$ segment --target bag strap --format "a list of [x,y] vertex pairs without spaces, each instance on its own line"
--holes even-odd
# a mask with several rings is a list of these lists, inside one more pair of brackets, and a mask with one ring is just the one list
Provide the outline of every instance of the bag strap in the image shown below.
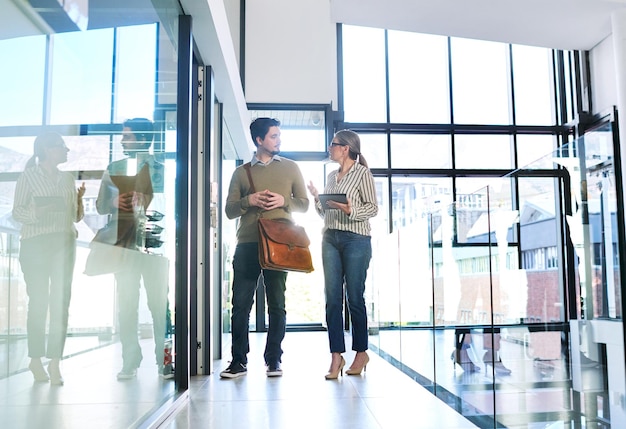
[[246,171],[250,185],[250,193],[254,193],[256,192],[253,180],[251,174],[251,164],[249,161],[247,164],[246,162],[243,166]]
[[[243,165],[243,166],[246,171],[247,175],[250,185],[250,192],[248,195],[251,193],[255,193],[256,192],[253,180],[251,174],[251,164],[252,163],[248,162]],[[259,209],[257,212],[257,217],[260,219],[262,217],[262,213]]]

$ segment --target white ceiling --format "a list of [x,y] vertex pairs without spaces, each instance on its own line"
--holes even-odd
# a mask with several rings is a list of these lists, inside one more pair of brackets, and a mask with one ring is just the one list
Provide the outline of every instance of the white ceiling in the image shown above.
[[611,15],[614,11],[626,8],[626,0],[383,0],[329,0],[331,5],[331,16],[334,21],[349,24],[441,35],[570,50],[589,50],[611,34]]
[[[331,17],[334,22],[432,34],[470,38],[560,49],[571,49],[590,50],[611,33],[611,13],[626,8],[626,0],[330,0]],[[26,0],[0,0],[0,39],[46,33],[45,23],[33,13]],[[127,0],[91,0],[104,6],[97,15],[105,18],[110,16],[102,12],[106,6],[109,11],[130,10],[119,6]],[[134,3],[150,4],[149,0],[133,0]],[[204,3],[195,0],[184,4]],[[138,8],[144,12],[149,8]]]

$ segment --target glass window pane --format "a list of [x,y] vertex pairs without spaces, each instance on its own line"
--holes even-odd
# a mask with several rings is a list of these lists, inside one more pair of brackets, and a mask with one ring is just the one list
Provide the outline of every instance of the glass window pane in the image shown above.
[[53,34],[52,63],[51,101],[50,124],[63,124],[109,123],[111,119],[111,97],[113,50],[113,29],[108,29],[81,32]]
[[385,134],[372,134],[360,133],[361,147],[361,152],[368,164],[369,168],[388,168],[388,159],[387,138]]
[[64,139],[69,150],[68,157],[68,162],[64,164],[65,170],[78,171],[96,171],[105,169],[109,161],[108,153],[110,145],[110,136],[106,135],[90,135],[86,136],[66,136]]
[[0,126],[38,125],[42,123],[43,107],[43,97],[45,62],[45,52],[46,40],[45,36],[34,36],[0,41],[0,58],[2,58],[2,65],[0,69],[0,93],[3,99],[11,102],[0,102]]
[[507,64],[508,45],[506,44],[465,39],[451,38],[451,47],[453,104],[454,122],[458,124],[510,124],[509,103],[509,76]]
[[405,32],[389,31],[388,35],[389,53],[390,122],[395,123],[450,123],[449,96],[448,51],[446,37]]
[[[455,138],[455,152],[456,168],[491,169],[508,169],[513,168],[511,142],[511,137],[507,135],[457,135]],[[489,156],[484,155],[489,154]]]
[[[512,196],[512,178],[473,178],[457,178],[455,200],[458,243],[489,243],[489,232],[494,230],[494,225],[489,222],[489,210],[509,210],[513,207]],[[509,240],[508,244],[512,244],[513,240]]]
[[156,24],[151,25],[124,27],[117,29],[116,71],[116,87],[115,122],[122,122],[127,119],[139,117],[152,119],[154,115],[156,67],[156,51],[151,49],[145,49],[145,46],[154,46],[156,42]]
[[550,169],[554,168],[553,158],[552,154],[556,145],[555,136],[549,135],[517,135],[517,148],[518,168],[546,169]]
[[400,134],[391,134],[391,154],[392,168],[437,168],[446,169],[451,167],[451,139],[449,135],[422,135]]
[[[69,150],[66,161],[58,168],[64,171],[96,171],[105,169],[109,161],[108,152],[111,138],[107,135],[89,135],[87,136],[62,136],[66,145]],[[33,146],[36,136],[29,136],[25,137],[14,137],[0,138],[0,172],[21,172],[24,170],[26,163],[33,155]],[[120,154],[122,149],[119,143],[121,136],[116,136],[118,143]]]
[[0,173],[11,172],[22,172],[28,160],[33,154],[33,145],[34,137],[4,137],[0,139]]
[[384,30],[349,26],[344,25],[342,34],[343,38],[343,83],[345,122],[386,122],[386,100],[385,45]]
[[513,56],[512,65],[513,69],[516,125],[553,125],[555,120],[552,85],[552,60],[551,49],[512,45]]
[[[293,217],[296,223],[305,227],[311,242],[310,247],[315,270],[311,273],[290,273],[287,279],[286,298],[287,312],[290,316],[288,322],[290,324],[320,324],[324,317],[324,272],[322,268],[321,246],[322,238],[323,220],[315,210],[310,209],[304,213],[293,213]],[[298,165],[306,183],[312,182],[322,192],[325,182],[323,162],[317,161],[312,162],[298,161]],[[333,163],[334,168],[338,168],[338,164]]]
[[[280,109],[275,110],[270,107],[265,110],[250,110],[250,117],[251,121],[259,117],[269,117],[274,118],[280,121],[281,137],[281,152],[299,152],[304,151],[308,152],[317,151],[326,152],[329,141],[326,135],[325,110],[308,110],[286,109],[284,105],[277,105]],[[252,148],[253,146],[251,139],[249,143]]]

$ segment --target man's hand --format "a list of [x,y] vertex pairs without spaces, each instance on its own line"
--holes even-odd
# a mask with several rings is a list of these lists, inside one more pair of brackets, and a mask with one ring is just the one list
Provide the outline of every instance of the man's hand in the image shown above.
[[263,191],[259,192],[249,195],[249,203],[250,205],[262,208],[264,210],[270,210],[278,208],[283,207],[285,202],[284,197],[280,194],[274,193],[268,190]]
[[135,197],[135,192],[130,192],[124,193],[113,199],[113,206],[124,212],[133,212],[133,201]]

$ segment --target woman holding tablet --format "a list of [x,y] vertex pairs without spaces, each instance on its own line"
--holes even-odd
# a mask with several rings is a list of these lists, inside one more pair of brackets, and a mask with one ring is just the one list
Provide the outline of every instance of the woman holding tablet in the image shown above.
[[378,207],[373,177],[361,152],[359,135],[351,130],[341,130],[335,134],[329,146],[330,159],[339,164],[339,168],[328,175],[324,194],[320,194],[313,184],[309,183],[308,188],[315,201],[316,210],[324,220],[322,247],[322,260],[324,269],[325,287],[326,317],[331,355],[331,364],[325,379],[337,379],[343,372],[345,361],[342,355],[346,350],[343,328],[344,324],[343,311],[344,283],[346,288],[347,301],[352,323],[352,348],[356,353],[353,363],[345,373],[349,375],[359,375],[365,369],[369,359],[367,354],[368,344],[368,332],[366,308],[364,296],[366,275],[372,255],[370,219],[378,214]]
[[[64,383],[60,370],[60,361],[63,355],[67,332],[71,291],[75,260],[77,231],[75,224],[83,218],[84,212],[82,198],[85,192],[85,183],[76,189],[73,173],[58,170],[58,165],[67,162],[68,149],[61,135],[54,133],[44,133],[34,140],[34,154],[27,163],[24,171],[17,180],[12,215],[21,225],[21,241],[19,259],[28,294],[27,326],[28,355],[31,359],[29,367],[36,382],[48,382],[59,385]],[[42,363],[44,356],[50,359],[47,372]],[[49,318],[48,334],[46,338],[46,323]]]

